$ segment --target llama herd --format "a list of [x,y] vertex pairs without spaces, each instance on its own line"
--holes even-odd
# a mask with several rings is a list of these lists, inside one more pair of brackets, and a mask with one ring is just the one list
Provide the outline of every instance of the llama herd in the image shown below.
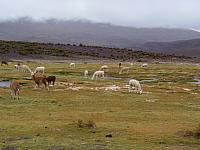
[[[30,73],[31,76],[35,83],[35,88],[39,87],[42,85],[44,85],[49,91],[49,85],[54,85],[56,80],[56,77],[54,76],[46,76],[44,75],[45,71],[45,67],[43,66],[36,67],[34,71],[32,71],[28,65],[22,65],[18,63],[19,64],[13,66],[17,69],[16,70],[23,72],[27,72]],[[142,89],[139,81],[135,79],[131,79],[130,81],[129,79],[128,91],[137,93],[142,94]],[[98,70],[94,72],[91,78],[91,80],[96,80],[101,77],[102,78],[106,77],[105,76],[105,71],[107,71],[109,67],[107,65],[103,65]],[[16,81],[12,81],[10,84],[11,97],[15,98],[15,96],[17,96],[19,100],[20,83]],[[131,68],[132,67],[122,67],[122,65],[123,64],[119,63],[119,75],[124,74],[128,74]],[[75,63],[70,63],[69,66],[69,68],[75,69],[76,65]],[[84,73],[84,77],[87,78],[89,74],[88,70],[85,70]],[[140,67],[147,67],[148,65],[149,64],[145,63]],[[2,61],[1,64],[9,65],[8,64],[8,63]]]

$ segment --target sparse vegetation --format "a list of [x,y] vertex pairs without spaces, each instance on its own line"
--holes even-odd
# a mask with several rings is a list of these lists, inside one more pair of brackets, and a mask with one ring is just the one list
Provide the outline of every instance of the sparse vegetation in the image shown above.
[[9,55],[16,54],[28,57],[30,54],[31,56],[38,55],[42,55],[40,56],[47,55],[51,56],[70,57],[82,57],[86,56],[90,58],[102,59],[109,59],[126,61],[129,60],[136,60],[140,59],[147,60],[159,59],[163,61],[170,61],[168,60],[181,61],[185,60],[187,61],[191,61],[194,59],[193,58],[182,56],[168,55],[160,53],[157,53],[138,51],[130,49],[108,48],[109,47],[86,46],[82,44],[77,45],[73,44],[74,45],[68,44],[64,45],[64,44],[41,43],[22,42],[10,41],[0,41],[0,53],[8,56],[9,58]]

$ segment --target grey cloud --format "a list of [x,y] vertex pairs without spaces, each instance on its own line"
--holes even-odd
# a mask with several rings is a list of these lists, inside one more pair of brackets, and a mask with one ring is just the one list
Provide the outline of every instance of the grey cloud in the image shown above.
[[198,28],[200,25],[200,9],[198,8],[200,5],[200,0],[0,0],[1,9],[0,10],[0,20],[5,20],[14,19],[27,16],[35,19],[40,20],[54,18],[66,20],[73,19],[85,19],[97,22],[103,22],[115,24],[120,25],[142,27],[170,27],[193,28]]

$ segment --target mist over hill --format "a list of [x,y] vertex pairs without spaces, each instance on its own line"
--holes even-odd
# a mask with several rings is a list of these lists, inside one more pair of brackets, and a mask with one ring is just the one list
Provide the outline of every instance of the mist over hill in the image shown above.
[[[168,42],[188,40],[195,39],[200,39],[200,32],[195,31],[187,29],[181,29],[159,28],[138,28],[118,26],[113,25],[109,24],[99,23],[95,23],[88,21],[68,21],[56,20],[54,19],[41,22],[34,21],[28,18],[23,18],[13,21],[0,22],[0,40],[14,40],[19,41],[42,42],[62,43],[67,44],[67,43],[76,44],[82,44],[94,46],[103,46],[125,48],[134,48],[150,50],[153,51],[154,47],[156,51],[163,52],[176,53],[176,47],[170,47],[169,52],[166,46],[162,48],[160,42]],[[161,47],[158,49],[156,44]],[[152,42],[155,44],[152,47]],[[179,50],[178,54],[182,53]],[[184,53],[189,55],[190,53]],[[196,49],[193,53],[195,53]]]

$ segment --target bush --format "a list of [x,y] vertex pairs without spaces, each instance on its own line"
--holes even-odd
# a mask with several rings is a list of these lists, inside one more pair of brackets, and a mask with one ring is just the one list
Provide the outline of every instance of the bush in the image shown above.
[[199,123],[198,127],[197,127],[193,130],[190,131],[190,130],[183,131],[179,132],[179,134],[185,137],[193,137],[199,139],[200,139],[200,125]]
[[76,125],[80,128],[96,128],[96,126],[95,122],[94,122],[90,120],[89,121],[85,123],[86,122],[82,122],[84,121],[79,119],[76,124],[78,124]]
[[200,138],[200,123],[197,128],[193,131],[194,137],[198,138],[199,140]]

